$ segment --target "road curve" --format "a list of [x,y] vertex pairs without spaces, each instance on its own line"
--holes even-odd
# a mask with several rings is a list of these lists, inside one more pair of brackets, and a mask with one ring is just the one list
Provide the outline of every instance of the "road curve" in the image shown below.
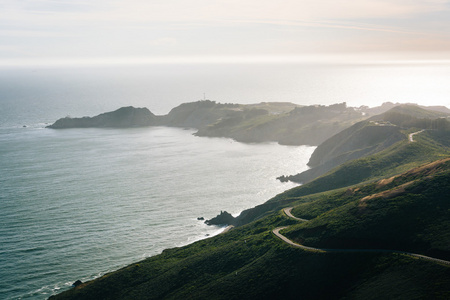
[[[287,226],[275,228],[272,232],[276,236],[286,243],[292,246],[302,249],[306,251],[315,252],[325,253],[330,252],[362,252],[391,253],[395,253],[402,254],[421,259],[445,265],[450,266],[450,261],[429,257],[424,255],[407,252],[394,250],[380,249],[331,249],[317,248],[305,246],[294,242],[286,237],[280,233],[280,231],[289,227]],[[291,213],[293,207],[283,208],[283,212],[289,217],[301,221],[305,222],[309,220],[294,217]]]
[[410,133],[408,137],[409,138],[409,142],[414,142],[413,136],[420,133],[424,131],[424,129],[421,130],[413,133]]
[[289,207],[284,209],[283,208],[284,213],[289,217],[296,220],[304,222],[306,222],[310,220],[299,218],[298,218],[292,215],[291,210],[292,212],[293,207]]
[[288,227],[279,227],[275,229],[274,228],[273,232],[275,235],[285,242],[291,245],[292,246],[300,248],[307,251],[318,252],[326,252],[325,250],[317,248],[310,247],[298,244],[290,240],[286,237],[282,235],[279,231],[284,229]]

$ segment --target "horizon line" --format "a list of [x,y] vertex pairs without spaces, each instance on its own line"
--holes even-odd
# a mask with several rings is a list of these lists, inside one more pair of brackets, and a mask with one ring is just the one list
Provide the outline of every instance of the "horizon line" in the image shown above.
[[445,58],[427,59],[410,57],[402,58],[395,58],[384,55],[358,54],[325,54],[321,55],[260,55],[252,56],[248,55],[232,56],[169,56],[147,57],[110,57],[70,58],[20,58],[0,59],[0,67],[75,67],[100,66],[150,65],[199,64],[281,64],[287,63],[300,64],[353,64],[357,65],[366,64],[438,64],[450,64],[450,58]]

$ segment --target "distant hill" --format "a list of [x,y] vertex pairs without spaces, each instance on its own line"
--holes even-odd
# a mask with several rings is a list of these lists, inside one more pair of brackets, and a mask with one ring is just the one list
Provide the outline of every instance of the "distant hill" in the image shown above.
[[349,161],[377,153],[386,149],[398,142],[402,140],[408,140],[408,133],[422,129],[427,129],[440,131],[450,130],[450,121],[445,118],[443,113],[426,110],[417,106],[407,105],[403,105],[395,107],[384,113],[360,122],[340,132],[319,145],[312,155],[308,163],[311,169],[297,175],[285,176],[279,178],[283,181],[288,180],[302,183],[306,183],[326,173],[335,167]]
[[73,118],[67,117],[58,120],[53,124],[46,127],[54,129],[77,128],[83,128],[98,127],[102,128],[111,127],[119,128],[138,127],[156,125],[156,116],[146,108],[136,108],[129,106],[131,107],[123,107],[115,111],[104,113],[94,117]]
[[326,106],[316,105],[302,107],[291,103],[279,102],[266,102],[258,104],[243,105],[239,104],[223,104],[208,100],[184,103],[174,108],[166,115],[156,116],[145,108],[124,107],[112,112],[105,113],[94,117],[72,118],[68,117],[60,119],[48,127],[55,129],[96,127],[100,128],[111,127],[167,126],[199,129],[194,135],[201,136],[228,137],[241,142],[253,143],[258,142],[277,142],[281,144],[296,145],[317,145],[333,135],[364,118],[361,112],[357,112],[352,108],[348,108],[345,103]]
[[[166,115],[156,116],[145,108],[124,107],[112,112],[108,112],[94,117],[72,118],[68,117],[60,119],[48,127],[55,129],[96,127],[100,128],[107,127],[117,127],[121,128],[149,126],[168,126],[197,129],[196,136],[225,137],[231,138],[237,141],[249,143],[272,142],[288,145],[319,145],[334,135],[362,120],[372,117],[372,112],[378,108],[352,108],[343,103],[326,106],[321,105],[303,106],[285,102],[267,102],[246,105],[238,104],[223,104],[208,100],[184,103],[174,108]],[[443,116],[446,114],[428,111],[430,115]],[[420,110],[419,106],[412,107]],[[384,108],[391,105],[384,104]],[[398,114],[403,113],[392,111]]]
[[189,103],[185,103],[171,110],[168,115],[162,116],[160,124],[168,126],[197,128],[196,136],[227,137],[237,141],[250,143],[267,142],[276,142],[289,145],[317,145],[333,135],[364,118],[361,112],[357,112],[352,108],[348,108],[345,103],[326,106],[317,105],[311,106],[300,106],[290,103],[283,103],[269,102],[248,105],[232,104],[222,104],[207,100]]
[[[344,161],[316,179],[280,194],[260,205],[244,211],[236,218],[223,213],[235,228],[223,234],[182,247],[164,250],[162,253],[85,283],[51,298],[56,299],[329,299],[450,299],[450,158],[450,132],[445,125],[447,120],[416,107],[406,106],[356,124],[332,137],[320,146],[309,162],[315,166],[322,166],[331,161]],[[318,250],[295,248],[273,234],[273,229],[286,226],[280,233],[295,242]],[[286,216],[282,209],[293,206],[292,215],[308,221],[298,221]],[[443,262],[409,255],[404,252],[411,252],[447,261]],[[423,131],[420,123],[430,127]],[[411,133],[416,133],[412,141],[409,137]]]
[[395,107],[405,105],[418,107],[429,111],[439,112],[442,113],[446,115],[450,115],[450,109],[444,106],[419,106],[418,104],[410,103],[399,103],[385,102],[380,106],[369,108],[371,107],[363,106],[356,108],[360,111],[368,115],[378,115],[382,114]]
[[273,141],[287,145],[318,145],[330,137],[360,120],[364,119],[363,115],[352,108],[347,107],[344,103],[327,106],[316,105],[310,106],[297,107],[286,113],[272,113],[263,109],[244,110],[231,116],[224,117],[207,126],[200,128],[196,135],[201,136],[228,137],[244,142],[264,142]]

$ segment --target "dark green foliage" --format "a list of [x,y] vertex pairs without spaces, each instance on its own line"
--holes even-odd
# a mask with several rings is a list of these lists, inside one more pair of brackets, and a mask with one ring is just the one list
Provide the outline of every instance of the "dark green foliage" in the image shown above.
[[[291,226],[286,235],[295,240],[301,241],[307,245],[325,248],[356,248],[391,249],[437,255],[444,259],[450,259],[450,240],[449,236],[450,222],[450,199],[448,195],[450,188],[450,172],[449,163],[442,163],[446,168],[442,173],[436,174],[431,177],[423,177],[429,170],[422,171],[422,177],[413,173],[408,178],[412,184],[399,188],[398,184],[403,183],[404,179],[399,180],[396,188],[389,186],[377,189],[375,185],[365,187],[359,190],[357,199],[351,196],[340,195],[344,199],[337,199],[338,203],[333,203],[335,207],[319,215],[314,219],[307,223]],[[328,206],[322,204],[328,200],[320,199],[318,204],[303,204],[307,207],[317,205],[323,208]],[[306,208],[301,206],[294,213],[300,213]],[[440,229],[440,234],[436,235],[436,229]]]
[[[400,254],[387,252],[337,252],[315,253],[293,248],[273,235],[272,230],[277,227],[289,226],[281,233],[304,245],[336,249],[389,249],[413,252],[450,260],[450,135],[448,131],[429,130],[413,136],[416,142],[400,141],[374,154],[347,162],[314,181],[281,194],[261,205],[243,212],[234,222],[238,227],[226,233],[183,247],[165,250],[162,254],[149,258],[57,295],[56,299],[300,299],[450,299],[450,267]],[[260,126],[268,115],[262,112],[252,112],[245,118],[255,126]],[[311,221],[300,222],[286,217],[280,210],[293,205],[292,214]],[[199,103],[202,109],[215,109],[216,103]],[[298,109],[290,114],[296,117],[313,108]],[[367,143],[376,144],[384,140],[378,136]],[[417,115],[423,113],[411,107]],[[413,127],[407,133],[417,132]],[[275,122],[279,116],[271,116]],[[190,109],[189,105],[182,110]]]
[[[337,299],[355,295],[362,299],[378,294],[392,298],[392,289],[400,293],[411,293],[397,285],[400,281],[406,287],[414,286],[411,296],[420,298],[429,295],[448,295],[447,287],[450,282],[448,267],[423,262],[397,254],[357,253],[334,253],[326,254],[305,252],[288,246],[277,239],[268,231],[258,232],[262,228],[282,223],[282,218],[278,214],[271,217],[228,233],[184,247],[167,250],[160,255],[148,259],[61,294],[54,299],[238,299]],[[386,290],[377,291],[381,287]]]
[[[305,244],[331,248],[385,248],[419,252],[447,259],[450,252],[450,202],[447,195],[450,188],[450,159],[412,170],[388,181],[381,181],[350,188],[290,199],[294,203],[301,203],[292,211],[295,215],[303,217],[308,213],[312,220],[303,224],[287,218],[279,210],[250,224],[234,229],[227,233],[183,247],[165,250],[162,254],[147,259],[58,295],[57,299],[244,299],[299,299],[330,299],[353,298],[363,299],[388,298],[429,298],[446,299],[450,294],[450,268],[448,267],[399,254],[381,253],[312,253],[293,248],[276,238],[270,231],[276,227],[289,226],[284,234]],[[405,187],[401,193],[391,193],[400,186]],[[365,200],[361,200],[374,194],[378,195]]]
[[406,141],[399,142],[379,153],[345,163],[332,170],[328,173],[310,183],[304,185],[296,189],[286,192],[285,196],[294,197],[353,185],[365,181],[389,176],[400,173],[417,166],[449,155],[450,149],[448,145],[449,141],[450,131],[443,133],[439,133],[432,131],[427,131],[413,137],[420,142],[410,143]]
[[292,204],[301,197],[315,194],[336,189],[347,188],[362,182],[366,182],[389,177],[401,173],[418,166],[450,155],[450,132],[425,131],[413,137],[417,142],[411,143],[405,140],[397,143],[386,149],[376,154],[347,162],[335,168],[326,174],[318,178],[311,182],[285,192],[276,196],[265,203],[244,211],[237,217],[233,224],[238,225],[246,224],[267,214]]

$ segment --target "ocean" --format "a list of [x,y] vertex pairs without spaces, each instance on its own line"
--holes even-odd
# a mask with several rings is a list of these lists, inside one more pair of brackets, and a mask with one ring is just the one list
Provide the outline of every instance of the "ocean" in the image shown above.
[[306,105],[345,102],[353,106],[366,105],[373,106],[386,102],[415,102],[426,105],[450,105],[450,65],[391,65],[244,65],[154,65],[127,67],[41,68],[37,69],[18,68],[0,69],[0,299],[45,299],[68,288],[76,280],[88,280],[160,252],[166,248],[177,247],[220,233],[224,228],[206,225],[197,217],[212,218],[224,209],[236,216],[243,210],[255,206],[296,185],[277,181],[276,176],[295,174],[307,169],[306,164],[315,147],[307,146],[282,146],[274,143],[246,144],[223,138],[194,137],[192,129],[159,127],[124,129],[82,129],[52,130],[44,127],[59,118],[69,115],[74,117],[91,116],[125,106],[147,107],[156,114],[165,114],[177,105],[206,98],[224,103],[252,103],[274,101],[287,101]]

